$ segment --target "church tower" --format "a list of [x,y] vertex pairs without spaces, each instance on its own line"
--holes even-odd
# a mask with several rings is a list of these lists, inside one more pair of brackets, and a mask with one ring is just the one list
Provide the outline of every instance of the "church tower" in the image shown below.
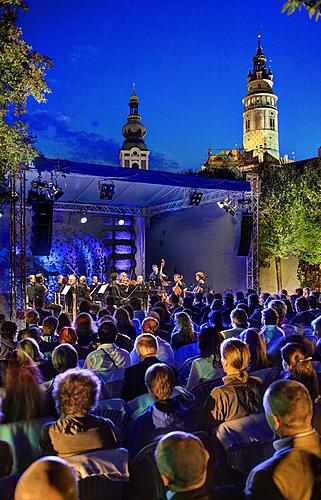
[[126,123],[122,129],[122,133],[125,138],[122,148],[119,153],[120,166],[130,168],[148,170],[149,155],[150,151],[148,150],[144,140],[146,133],[146,129],[141,122],[141,118],[138,113],[139,104],[135,89],[135,85],[133,85],[133,91],[131,95],[129,104],[130,112]]
[[246,96],[242,101],[244,105],[243,120],[243,144],[244,150],[253,152],[253,156],[263,157],[265,151],[275,158],[279,159],[278,117],[277,102],[278,98],[274,93],[272,89],[273,85],[273,77],[271,69],[266,69],[266,58],[262,50],[259,34],[257,52],[253,59],[253,71],[250,70],[247,79],[247,84],[248,92]]

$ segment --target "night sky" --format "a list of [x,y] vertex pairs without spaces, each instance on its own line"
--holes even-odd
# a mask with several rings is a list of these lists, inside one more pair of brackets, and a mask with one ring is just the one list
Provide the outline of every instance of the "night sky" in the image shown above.
[[45,105],[30,100],[28,118],[32,132],[38,135],[38,149],[48,156],[95,163],[118,164],[118,151],[122,141],[121,129],[127,119],[129,95],[134,81],[140,101],[140,113],[147,130],[146,143],[151,151],[151,168],[176,171],[198,168],[205,159],[210,145],[215,149],[242,146],[242,99],[246,92],[246,76],[256,49],[258,32],[262,32],[262,44],[265,55],[270,59],[275,83],[274,89],[279,98],[280,154],[287,153],[298,160],[315,156],[321,143],[321,57],[321,20],[317,23],[309,18],[305,11],[288,16],[280,13],[284,0],[208,1],[174,0],[158,2],[143,0],[130,1],[118,0],[26,0],[31,10],[18,18],[26,39],[36,50],[53,58],[54,68],[48,72],[47,80],[52,90]]

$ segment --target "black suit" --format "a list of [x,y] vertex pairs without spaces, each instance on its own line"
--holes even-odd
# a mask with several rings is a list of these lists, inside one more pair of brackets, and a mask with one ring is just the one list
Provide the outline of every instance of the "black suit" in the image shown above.
[[137,364],[131,366],[126,368],[124,378],[124,383],[121,394],[121,398],[126,401],[130,401],[140,395],[145,394],[148,392],[147,388],[145,384],[145,373],[149,367],[156,363],[160,363],[157,357],[153,356],[148,356],[142,361]]

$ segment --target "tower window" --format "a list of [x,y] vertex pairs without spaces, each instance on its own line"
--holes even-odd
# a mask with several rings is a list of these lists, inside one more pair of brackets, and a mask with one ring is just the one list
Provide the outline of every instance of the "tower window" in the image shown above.
[[270,128],[273,130],[275,130],[275,119],[272,117],[270,117]]
[[248,120],[250,119],[246,120],[245,124],[246,132],[250,130],[250,120]]
[[124,166],[127,167],[131,166],[130,165],[129,159],[128,161],[127,158],[124,162]]

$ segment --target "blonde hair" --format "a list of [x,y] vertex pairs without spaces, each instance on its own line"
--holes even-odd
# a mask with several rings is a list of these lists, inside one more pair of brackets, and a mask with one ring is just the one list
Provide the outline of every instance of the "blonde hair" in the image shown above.
[[238,371],[243,378],[247,381],[248,375],[246,371],[249,364],[250,358],[250,352],[248,347],[246,343],[239,339],[231,338],[223,341],[220,347],[221,357],[228,362],[231,367]]
[[144,356],[151,355],[156,355],[157,351],[157,339],[153,335],[146,333],[147,334],[142,334],[137,337],[135,341],[135,347],[137,351],[138,355]]
[[169,399],[172,393],[173,389],[175,385],[175,373],[171,367],[165,364],[161,363],[157,363],[148,368],[145,375],[145,382],[148,389],[152,396],[155,401],[160,401],[164,400]]

